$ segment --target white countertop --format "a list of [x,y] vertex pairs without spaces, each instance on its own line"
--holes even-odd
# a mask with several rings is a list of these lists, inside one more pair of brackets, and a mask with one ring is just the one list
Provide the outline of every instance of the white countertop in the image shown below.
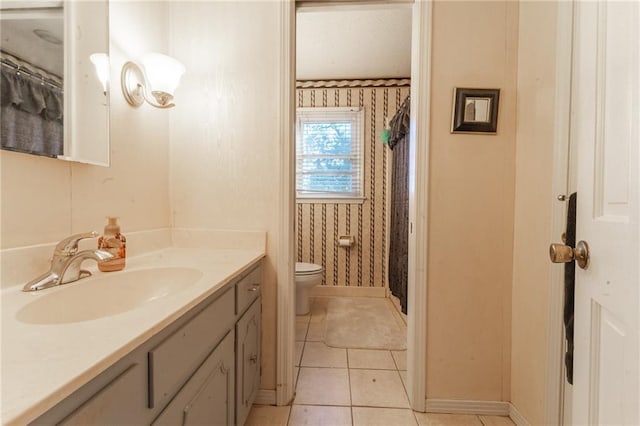
[[[177,248],[168,248],[159,251],[127,259],[126,271],[158,267],[189,267],[197,269],[203,273],[202,277],[194,284],[125,312],[93,320],[73,323],[39,325],[22,323],[16,319],[16,313],[27,304],[40,297],[76,286],[88,285],[83,280],[58,287],[31,293],[21,292],[22,285],[7,288],[0,292],[2,313],[1,334],[2,343],[1,360],[1,424],[25,424],[34,420],[126,355],[134,349],[243,272],[265,255],[263,250],[246,249],[240,250]],[[94,275],[109,274],[119,274],[95,272]]]

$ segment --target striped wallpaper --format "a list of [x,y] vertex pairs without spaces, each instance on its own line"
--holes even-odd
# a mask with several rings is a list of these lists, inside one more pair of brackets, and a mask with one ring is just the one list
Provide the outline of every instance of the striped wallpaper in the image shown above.
[[[323,285],[334,286],[386,287],[387,267],[389,204],[388,184],[391,174],[390,150],[380,139],[385,117],[391,120],[410,90],[408,79],[390,80],[298,82],[297,95],[297,107],[333,107],[356,106],[365,107],[365,130],[364,153],[365,157],[364,189],[366,200],[362,203],[343,204],[323,203],[297,203],[296,228],[297,261],[321,264],[325,269]],[[338,235],[353,235],[357,243],[348,250],[337,246]]]

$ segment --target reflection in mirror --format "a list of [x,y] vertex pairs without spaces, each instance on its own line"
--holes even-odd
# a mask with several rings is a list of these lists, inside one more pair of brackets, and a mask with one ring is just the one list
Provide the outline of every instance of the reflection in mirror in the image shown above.
[[62,4],[35,2],[16,2],[3,5],[1,28],[1,105],[1,136],[2,148],[19,152],[56,157],[64,153],[63,138],[63,74],[64,62],[63,49],[64,29]]
[[[1,83],[1,141],[2,149],[108,166],[109,162],[108,123],[108,82],[99,80],[95,65],[90,59],[91,54],[108,52],[108,0],[65,2],[59,1],[19,0],[1,3],[0,17]],[[100,59],[103,76],[108,67],[108,60]]]
[[491,98],[466,97],[465,101],[464,122],[471,123],[486,123],[490,122]]

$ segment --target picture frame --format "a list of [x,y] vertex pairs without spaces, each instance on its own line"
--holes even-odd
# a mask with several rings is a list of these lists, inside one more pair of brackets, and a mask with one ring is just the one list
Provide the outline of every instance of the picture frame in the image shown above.
[[497,127],[500,89],[460,88],[462,87],[455,87],[454,92],[451,133],[497,134]]

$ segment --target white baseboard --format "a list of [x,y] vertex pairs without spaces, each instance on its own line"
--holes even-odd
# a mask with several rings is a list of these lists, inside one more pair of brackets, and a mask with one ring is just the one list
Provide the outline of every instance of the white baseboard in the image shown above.
[[262,405],[276,405],[276,390],[271,390],[259,389],[253,404]]
[[531,425],[526,419],[518,410],[513,404],[509,403],[509,416],[512,420],[517,426],[531,426]]
[[510,403],[499,401],[482,401],[460,400],[426,399],[426,411],[432,413],[466,414],[485,415],[509,416],[510,412]]
[[386,289],[383,287],[362,287],[340,286],[323,286],[319,285],[311,289],[311,297],[371,297],[382,298],[386,297]]

